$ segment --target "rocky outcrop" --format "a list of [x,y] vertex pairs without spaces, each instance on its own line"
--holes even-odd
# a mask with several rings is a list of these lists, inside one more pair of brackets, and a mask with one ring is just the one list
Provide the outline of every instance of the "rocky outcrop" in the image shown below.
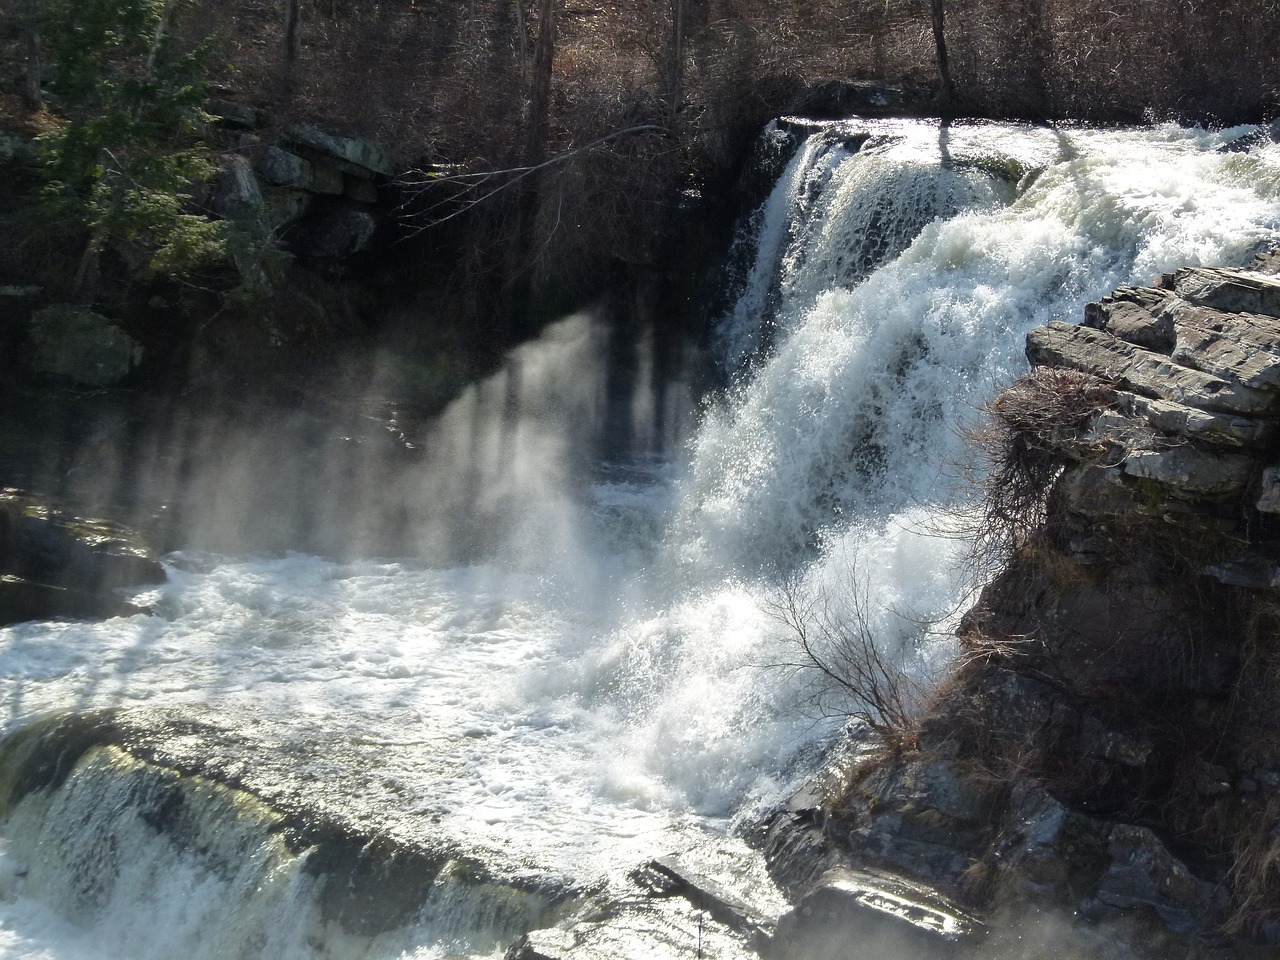
[[[914,748],[858,762],[835,779],[825,806],[779,812],[758,834],[780,880],[801,898],[817,895],[830,868],[887,870],[955,898],[992,920],[983,950],[1003,956],[1010,933],[1046,924],[1054,940],[1091,957],[1252,956],[1280,945],[1280,664],[1280,557],[1275,516],[1280,510],[1280,276],[1275,255],[1262,255],[1246,269],[1184,268],[1148,288],[1123,288],[1087,309],[1082,324],[1053,323],[1028,334],[1026,352],[1035,370],[991,405],[999,442],[989,452],[999,472],[987,523],[1008,528],[986,537],[1011,551],[960,627],[962,655],[915,732]],[[1011,499],[1005,485],[1031,485]]]
[[[257,220],[274,233],[290,228],[292,246],[304,259],[328,273],[342,273],[350,258],[367,250],[386,213],[379,205],[391,180],[401,169],[390,153],[370,140],[337,136],[312,126],[291,127],[270,140],[253,131],[241,133],[234,138],[234,148],[223,154],[209,203],[214,213],[227,219]],[[235,129],[248,125],[226,104],[224,124]]]

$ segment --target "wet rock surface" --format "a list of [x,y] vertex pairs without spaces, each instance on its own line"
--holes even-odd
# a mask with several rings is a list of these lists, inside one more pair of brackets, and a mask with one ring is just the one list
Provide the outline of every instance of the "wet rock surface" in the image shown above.
[[919,957],[939,958],[956,955],[968,939],[978,936],[982,924],[941,897],[936,890],[876,871],[837,868],[825,874],[816,885],[781,921],[768,955],[784,958],[801,957],[823,960],[847,957],[853,944],[868,956]]
[[[388,789],[371,775],[369,783],[355,783],[350,775],[335,781],[367,798],[359,808],[349,808],[311,763],[300,762],[297,749],[254,730],[223,728],[173,714],[108,710],[85,714],[59,714],[33,724],[0,741],[0,815],[10,816],[25,802],[47,803],[68,789],[89,798],[112,795],[120,778],[139,781],[126,789],[128,806],[102,816],[139,816],[179,847],[207,859],[215,848],[209,838],[227,830],[257,829],[235,822],[248,815],[282,843],[281,855],[297,859],[299,875],[311,878],[321,914],[353,935],[369,937],[428,918],[440,901],[467,897],[483,899],[486,929],[513,939],[519,932],[553,921],[586,893],[567,878],[502,859],[492,851],[466,849],[446,838],[432,836],[409,818],[389,818]],[[196,793],[205,799],[211,792],[222,798],[214,806],[212,823],[196,807]],[[329,771],[346,770],[345,758],[331,757]],[[114,827],[107,821],[98,828],[109,834]]]
[[166,573],[141,541],[137,533],[113,522],[74,516],[49,501],[8,487],[0,492],[0,625],[53,617],[94,618],[127,615],[140,612],[139,608],[119,597],[118,591],[163,582]]
[[[447,835],[421,814],[388,775],[381,744],[322,745],[309,741],[306,732],[250,720],[219,724],[169,710],[103,710],[85,714],[65,713],[42,719],[0,740],[0,817],[29,817],[31,807],[57,809],[79,802],[95,810],[84,832],[116,837],[114,818],[141,820],[210,870],[238,869],[247,859],[275,858],[256,868],[297,875],[295,883],[310,891],[320,915],[353,937],[372,938],[423,923],[446,943],[455,932],[468,938],[468,951],[499,952],[514,960],[573,960],[710,956],[748,960],[766,950],[786,903],[770,882],[759,857],[742,846],[684,850],[638,865],[628,877],[605,883],[599,878],[569,876],[478,839]],[[245,842],[260,852],[248,857]],[[224,846],[232,861],[219,861]]]

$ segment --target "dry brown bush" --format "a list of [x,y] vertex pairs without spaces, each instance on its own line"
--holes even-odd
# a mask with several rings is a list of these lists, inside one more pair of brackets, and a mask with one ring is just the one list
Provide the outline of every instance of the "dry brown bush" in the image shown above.
[[970,532],[974,566],[986,569],[1003,561],[1039,531],[1044,524],[1055,481],[1070,458],[1064,451],[1069,447],[1080,453],[1079,432],[1093,415],[1113,403],[1113,390],[1103,381],[1091,375],[1065,369],[1039,368],[1009,385],[987,406],[982,423],[968,432],[968,439],[979,456],[977,483],[981,497],[978,516]]

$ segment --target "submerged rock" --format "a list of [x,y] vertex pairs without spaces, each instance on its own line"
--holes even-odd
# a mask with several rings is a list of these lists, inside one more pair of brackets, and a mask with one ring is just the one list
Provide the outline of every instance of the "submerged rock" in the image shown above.
[[[471,945],[482,953],[498,949],[529,929],[552,924],[583,895],[564,878],[474,852],[444,838],[382,829],[331,805],[325,794],[297,783],[266,791],[257,782],[275,762],[275,776],[298,778],[295,755],[232,731],[169,715],[101,711],[89,714],[60,714],[38,721],[0,741],[0,813],[9,823],[7,851],[41,865],[35,884],[62,907],[92,908],[97,898],[110,898],[121,874],[136,871],[136,859],[170,858],[185,871],[223,877],[218,908],[233,918],[246,943],[309,917],[317,939],[336,935],[351,944],[426,922],[447,933],[453,924],[488,939]],[[147,825],[155,849],[137,849],[138,821]],[[152,864],[147,875],[163,883],[165,868]],[[227,776],[226,763],[244,772],[241,777]],[[79,892],[92,890],[93,904]],[[182,749],[188,739],[196,751]]]

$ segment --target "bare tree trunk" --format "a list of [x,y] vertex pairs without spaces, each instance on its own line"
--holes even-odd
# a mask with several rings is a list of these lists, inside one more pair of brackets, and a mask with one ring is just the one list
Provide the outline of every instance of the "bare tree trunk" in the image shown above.
[[[519,339],[533,331],[534,262],[540,244],[537,236],[542,180],[541,170],[533,169],[521,180],[516,207],[516,225],[507,252],[502,312],[508,318],[511,332]],[[541,168],[548,153],[550,130],[551,100],[556,28],[555,15],[555,0],[539,0],[538,30],[534,48],[524,149],[524,165],[529,168]]]
[[99,224],[93,228],[91,235],[82,254],[73,282],[74,300],[79,303],[90,304],[95,300],[99,291],[101,277],[100,268],[102,251],[106,245],[107,233],[106,228]]
[[300,57],[301,50],[300,11],[300,0],[283,0],[283,16],[284,60],[286,73],[291,73],[293,66]]
[[683,95],[683,73],[685,53],[685,37],[687,17],[687,0],[671,0],[672,33],[668,61],[668,73],[666,85],[668,124],[674,125]]
[[534,53],[530,102],[527,126],[525,160],[528,165],[538,165],[545,158],[549,133],[552,74],[555,46],[555,29],[554,0],[539,0],[539,24]]
[[941,105],[944,112],[950,112],[954,103],[955,93],[949,65],[945,34],[945,17],[944,0],[931,0],[932,25],[935,43],[937,64],[940,76],[941,94]]
[[21,44],[26,63],[22,86],[22,94],[27,106],[34,111],[43,105],[42,78],[42,64],[39,29],[39,0],[26,0],[23,10],[21,30]]
[[528,29],[524,8],[524,0],[514,0],[514,5],[516,20],[516,30],[518,41],[518,47],[521,79],[527,86],[529,78]]
[[160,18],[157,24],[146,62],[146,74],[149,78],[153,76],[159,54],[169,30],[175,4],[175,0],[165,0]]

